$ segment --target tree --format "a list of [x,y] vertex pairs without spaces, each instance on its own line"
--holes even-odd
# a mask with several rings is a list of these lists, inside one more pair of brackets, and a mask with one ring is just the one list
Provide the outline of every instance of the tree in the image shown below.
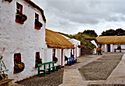
[[103,31],[101,35],[104,36],[121,36],[125,35],[125,30],[124,30],[120,28],[119,28],[115,30],[111,29],[104,31]]
[[97,35],[95,31],[93,30],[86,30],[82,33],[85,34],[86,34],[90,36],[97,37]]
[[116,31],[112,29],[108,29],[110,30],[103,31],[101,35],[104,36],[112,36],[116,35]]
[[116,34],[119,36],[125,35],[125,30],[124,30],[120,28],[116,29]]
[[91,39],[92,37],[92,39],[96,37],[97,35],[95,31],[93,30],[86,30],[82,32],[78,32],[77,34],[71,34],[59,33],[62,34],[70,38],[73,38],[78,40],[82,43],[80,44],[83,45],[90,49],[96,48],[95,47],[90,41],[90,39],[89,41],[85,38],[90,38]]

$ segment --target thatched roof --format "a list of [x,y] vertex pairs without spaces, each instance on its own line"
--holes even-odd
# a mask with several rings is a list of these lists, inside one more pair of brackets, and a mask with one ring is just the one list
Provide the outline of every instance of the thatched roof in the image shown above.
[[98,44],[125,44],[125,36],[98,36],[100,37],[96,37],[96,40]]
[[48,47],[51,48],[74,48],[74,45],[63,36],[57,32],[56,32],[46,29],[46,42]]

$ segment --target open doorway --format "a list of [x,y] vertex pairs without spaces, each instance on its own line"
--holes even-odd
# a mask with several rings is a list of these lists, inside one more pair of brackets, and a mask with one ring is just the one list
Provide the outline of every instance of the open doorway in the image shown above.
[[107,52],[111,52],[111,45],[109,44],[107,44]]

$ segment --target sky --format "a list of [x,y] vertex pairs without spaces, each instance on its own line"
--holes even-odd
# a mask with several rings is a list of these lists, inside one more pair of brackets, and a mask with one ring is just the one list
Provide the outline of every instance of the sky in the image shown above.
[[37,4],[44,10],[47,21],[46,25],[48,29],[55,30],[53,31],[61,32],[69,34],[77,34],[78,32],[82,32],[85,30],[95,30],[95,32],[99,35],[104,31],[110,29],[115,29],[120,28],[125,29],[125,0],[31,0],[33,1]]

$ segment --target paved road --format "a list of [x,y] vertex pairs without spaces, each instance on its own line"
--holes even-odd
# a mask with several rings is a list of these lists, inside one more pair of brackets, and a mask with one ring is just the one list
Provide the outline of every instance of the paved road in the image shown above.
[[[89,84],[103,84],[103,85],[101,85],[102,86],[105,84],[107,84],[106,86],[109,86],[108,85],[109,83],[110,85],[111,86],[111,84],[121,84],[125,84],[125,54],[124,54],[121,61],[120,62],[117,66],[113,71],[109,77],[108,76],[107,80],[102,80],[90,81],[86,81],[85,78],[83,78],[79,72],[78,68],[79,68],[93,61],[98,60],[96,59],[103,57],[101,56],[93,55],[85,57],[83,57],[79,58],[79,61],[80,63],[74,65],[69,67],[66,67],[64,71],[63,82],[64,83],[59,86],[87,86]],[[109,55],[111,54],[109,53],[108,53]],[[116,86],[118,86],[116,85],[114,85]],[[118,85],[119,86],[121,85]]]
[[78,62],[80,63],[67,67],[65,67],[63,79],[63,84],[59,85],[62,86],[87,86],[88,82],[84,82],[85,80],[86,79],[82,77],[78,69],[87,64],[91,62],[96,60],[97,59],[102,57],[103,56],[92,55],[88,55],[90,56],[85,56],[78,58]]

